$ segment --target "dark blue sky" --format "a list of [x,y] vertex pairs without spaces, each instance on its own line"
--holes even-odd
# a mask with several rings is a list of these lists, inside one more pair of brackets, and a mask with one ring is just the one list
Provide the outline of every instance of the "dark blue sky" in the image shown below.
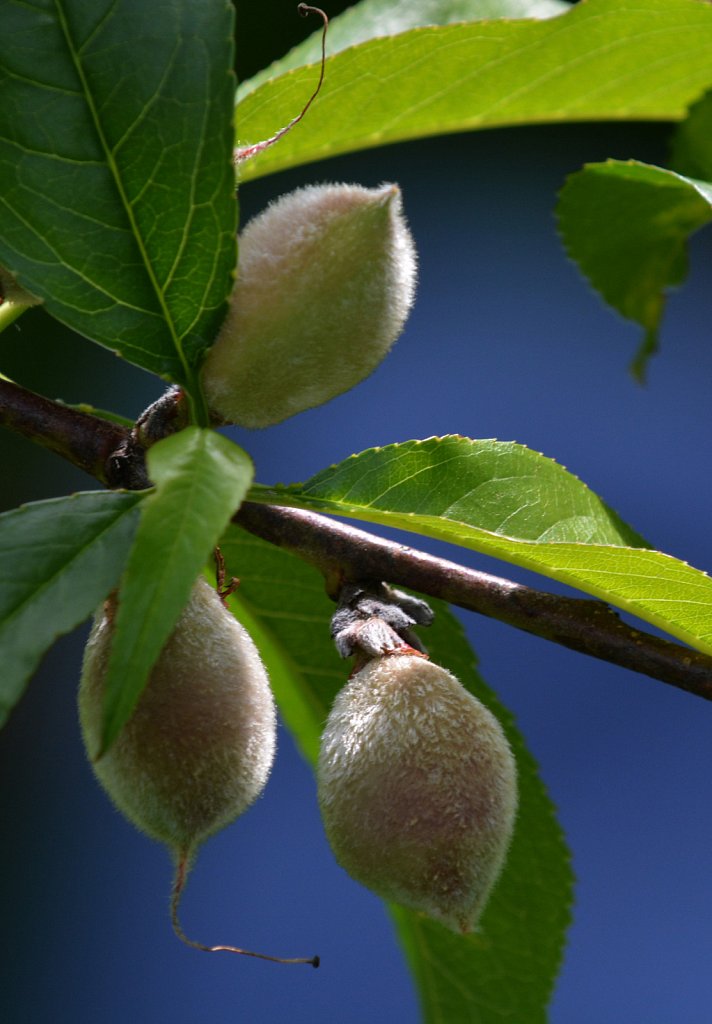
[[[255,457],[260,482],[297,480],[368,446],[450,432],[519,441],[556,459],[582,478],[655,545],[703,569],[712,565],[709,399],[712,353],[709,343],[710,241],[704,234],[693,242],[691,279],[669,302],[661,353],[651,365],[647,388],[635,386],[627,371],[639,333],[601,305],[564,255],[555,233],[552,209],[565,175],[586,161],[611,157],[663,160],[665,128],[622,125],[502,131],[410,144],[343,159],[247,186],[241,195],[245,218],[281,191],[314,180],[399,181],[420,254],[420,295],[405,333],[381,368],[356,391],[267,431],[233,434]],[[83,759],[73,701],[81,654],[80,636],[58,643],[0,740],[1,893],[5,973],[0,998],[12,1024],[107,1024],[169,1020],[174,1024],[321,1024],[418,1019],[415,998],[381,904],[337,868],[322,835],[310,773],[283,734],[274,774],[262,801],[203,850],[183,903],[186,930],[200,938],[293,955],[321,953],[320,972],[189,952],[175,942],[166,916],[171,869],[164,851],[136,833],[111,809]],[[490,621],[462,614],[486,679],[515,714],[537,758],[572,845],[578,883],[574,925],[551,1013],[553,1024],[615,1024],[633,1019],[652,1024],[698,1024],[712,1001],[712,894],[707,861],[712,838],[707,782],[712,770],[712,706],[652,680],[581,656]],[[32,388],[136,414],[157,392],[152,379],[61,333],[51,337],[40,316],[3,339],[4,370]],[[92,484],[45,453],[2,437],[3,506]],[[472,553],[423,542],[422,547],[545,588],[555,585]],[[92,362],[84,375],[77,365],[89,351]]]

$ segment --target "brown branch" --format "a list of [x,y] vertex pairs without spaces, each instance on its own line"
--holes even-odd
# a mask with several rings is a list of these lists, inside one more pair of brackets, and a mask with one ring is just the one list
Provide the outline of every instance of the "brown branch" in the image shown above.
[[381,580],[410,588],[486,616],[583,653],[637,671],[712,701],[712,657],[634,628],[621,621],[616,612],[600,601],[558,596],[477,571],[374,536],[363,531],[310,511],[246,502],[232,520],[252,533],[293,552],[321,570],[333,594],[344,580]]
[[[712,701],[712,657],[622,623],[615,611],[599,601],[556,596],[459,565],[386,540],[312,512],[278,506],[246,502],[234,516],[234,521],[250,532],[301,557],[323,572],[331,597],[345,580],[382,580],[419,591],[586,654],[636,671]],[[15,384],[0,379],[0,423],[49,448],[109,486],[133,489],[148,486],[143,449],[134,432],[89,414],[79,412],[32,393]],[[161,417],[172,430],[166,398],[159,400]]]
[[51,450],[109,487],[124,487],[128,489],[142,489],[150,485],[146,474],[143,449],[126,428],[93,415],[76,410],[30,391],[11,381],[0,378],[0,425],[6,426],[38,444]]
[[103,483],[107,483],[105,464],[110,455],[124,440],[126,431],[119,426],[64,406],[27,390],[12,382],[0,378],[0,423],[62,456]]

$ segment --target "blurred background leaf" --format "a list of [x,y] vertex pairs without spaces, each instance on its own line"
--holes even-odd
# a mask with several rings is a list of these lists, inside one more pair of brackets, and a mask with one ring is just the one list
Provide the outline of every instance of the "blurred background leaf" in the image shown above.
[[690,235],[712,220],[712,183],[692,180],[673,171],[633,161],[610,161],[590,165],[569,177],[560,195],[557,213],[563,242],[568,253],[601,296],[623,315],[644,327],[644,338],[632,363],[632,371],[639,380],[643,381],[649,359],[658,349],[658,337],[667,291],[683,282],[688,272],[687,243]]

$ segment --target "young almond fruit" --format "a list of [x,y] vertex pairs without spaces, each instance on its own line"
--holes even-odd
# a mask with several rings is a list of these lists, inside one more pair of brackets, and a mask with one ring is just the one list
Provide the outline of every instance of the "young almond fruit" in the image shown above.
[[319,801],[326,833],[338,861],[354,878],[384,898],[422,912],[460,933],[473,929],[503,865],[513,829],[517,803],[516,764],[497,719],[446,670],[415,654],[393,654],[374,658],[352,677],[336,699],[323,734],[317,775]]
[[[262,792],[270,773],[276,745],[276,714],[267,674],[251,637],[223,605],[216,591],[202,578],[196,582],[189,601],[154,667],[133,714],[110,749],[91,764],[102,786],[118,809],[140,830],[167,845],[175,861],[176,873],[171,904],[173,926],[179,938],[190,946],[207,951],[222,950],[280,960],[233,947],[211,947],[189,940],[178,922],[178,907],[190,866],[200,843],[241,815]],[[116,609],[115,599],[109,599],[95,620],[86,648],[79,692],[79,714],[85,745],[91,758],[101,742],[104,687]]]
[[399,187],[389,184],[371,189],[346,183],[305,187],[281,197],[247,225],[240,237],[238,274],[226,319],[203,367],[203,384],[210,409],[218,420],[248,427],[264,427],[325,402],[356,385],[376,368],[401,332],[414,298],[416,271],[415,247],[403,214]]

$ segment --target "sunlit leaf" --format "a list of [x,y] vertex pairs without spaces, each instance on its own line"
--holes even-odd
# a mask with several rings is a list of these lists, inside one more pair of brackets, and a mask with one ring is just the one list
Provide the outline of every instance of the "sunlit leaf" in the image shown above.
[[[561,0],[410,0],[406,3],[395,3],[391,0],[362,0],[329,21],[327,43],[329,55],[378,37],[395,35],[414,28],[439,25],[506,18],[546,18],[569,11],[570,4]],[[321,57],[322,31],[318,28],[309,38],[295,47],[287,54],[240,85],[238,94],[241,99],[267,81],[293,69],[318,62]]]
[[[386,38],[373,39],[337,53],[327,59],[325,86],[306,118],[276,145],[246,162],[241,172],[244,180],[342,153],[414,138],[497,126],[601,120],[667,120],[683,118],[688,105],[712,84],[712,5],[693,0],[588,0],[550,19],[482,22],[414,29]],[[280,73],[245,96],[236,109],[237,138],[242,145],[268,138],[300,111],[319,74],[313,65]]]
[[555,578],[632,613],[705,652],[712,653],[712,578],[669,555],[644,548],[645,542],[577,478],[546,457],[515,443],[450,436],[369,449],[312,477],[307,483],[275,488],[254,487],[249,499],[288,505],[384,524],[464,546]]

